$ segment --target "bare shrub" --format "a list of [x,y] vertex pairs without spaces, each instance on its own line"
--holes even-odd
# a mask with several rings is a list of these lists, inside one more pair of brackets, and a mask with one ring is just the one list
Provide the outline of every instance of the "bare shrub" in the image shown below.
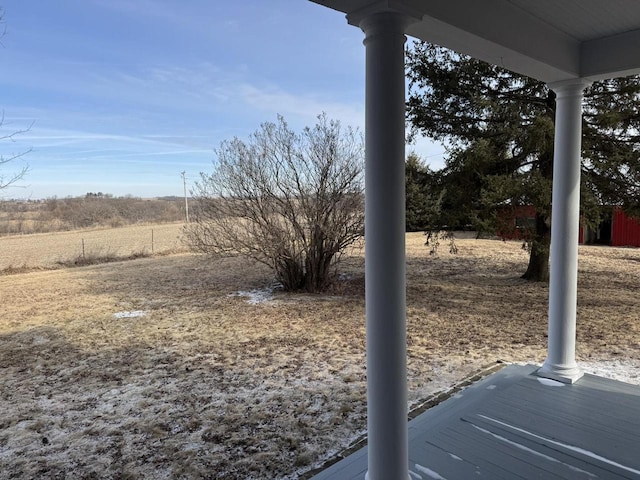
[[243,255],[271,267],[286,290],[321,291],[328,287],[336,273],[335,267],[344,249],[362,237],[364,226],[363,166],[363,144],[361,135],[350,128],[343,129],[338,121],[329,120],[323,113],[314,127],[306,127],[300,135],[292,131],[281,116],[276,123],[265,123],[245,142],[237,138],[223,142],[217,152],[217,161],[211,174],[201,173],[201,180],[195,186],[192,222],[185,227],[185,235],[190,246],[197,251],[225,256]]

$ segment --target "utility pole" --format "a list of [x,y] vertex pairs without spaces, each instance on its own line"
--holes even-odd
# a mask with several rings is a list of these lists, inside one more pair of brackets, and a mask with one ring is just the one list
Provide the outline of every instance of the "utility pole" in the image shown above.
[[189,223],[189,214],[188,201],[186,183],[186,171],[182,171],[181,174],[183,181],[184,193],[185,205],[186,223]]

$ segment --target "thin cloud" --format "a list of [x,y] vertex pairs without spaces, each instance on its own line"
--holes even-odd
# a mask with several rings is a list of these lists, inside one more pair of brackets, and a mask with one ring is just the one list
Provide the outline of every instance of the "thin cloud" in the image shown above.
[[362,129],[364,123],[361,32],[350,27],[336,13],[305,2],[293,5],[290,0],[235,2],[141,0],[57,1],[55,6],[44,1],[37,15],[19,1],[12,8],[11,43],[3,53],[0,85],[5,93],[6,126],[22,128],[36,121],[28,133],[16,137],[9,147],[17,151],[31,150],[27,160],[30,165],[29,182],[57,179],[63,194],[66,179],[76,181],[81,171],[92,184],[97,178],[107,181],[114,175],[145,181],[132,174],[146,166],[150,173],[173,179],[176,170],[205,171],[215,158],[214,148],[234,135],[244,139],[265,121],[274,121],[277,114],[283,114],[294,130],[314,123],[321,112],[341,122]]
[[341,103],[321,98],[317,95],[309,94],[299,95],[277,88],[262,89],[250,84],[244,84],[239,88],[240,98],[249,105],[266,112],[282,114],[286,119],[289,114],[298,117],[306,121],[313,120],[322,112],[326,112],[329,117],[337,119],[347,125],[362,128],[364,121],[364,109],[362,105]]
[[40,146],[57,146],[70,145],[98,141],[113,142],[132,145],[139,144],[149,145],[150,144],[170,146],[184,146],[188,140],[198,140],[208,138],[204,135],[187,135],[145,134],[137,136],[129,135],[77,131],[59,130],[44,130],[39,130],[40,133],[33,132],[27,132],[22,135],[21,140],[25,142],[30,142]]

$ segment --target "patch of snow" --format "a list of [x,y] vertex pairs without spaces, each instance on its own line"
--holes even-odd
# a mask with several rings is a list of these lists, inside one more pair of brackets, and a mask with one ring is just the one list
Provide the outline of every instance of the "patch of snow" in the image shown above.
[[486,387],[487,390],[492,390],[496,388],[496,386],[497,385],[493,384]]
[[[625,358],[621,359],[588,361],[577,361],[578,366],[586,373],[631,384],[640,385],[640,358]],[[508,362],[509,364],[525,366],[532,363],[520,362]],[[541,363],[536,365],[541,367]]]
[[34,335],[32,342],[33,342],[33,345],[43,345],[50,342],[49,338],[46,337],[42,335]]
[[453,459],[458,461],[462,461],[464,460],[460,457],[454,454],[449,452],[449,456]]
[[572,445],[566,444],[559,442],[554,442],[558,445],[570,450],[584,455],[622,469],[638,475],[640,475],[640,470],[635,469],[606,458],[595,453]]
[[[596,475],[569,464],[562,462],[555,458],[537,451],[519,443],[515,442],[472,423],[472,427],[514,447],[531,454],[545,459],[546,460],[553,463],[558,463],[576,472],[583,473],[591,477],[596,477]],[[519,431],[525,431],[523,430],[503,423],[482,415],[479,416],[488,420],[492,420],[503,425],[505,425]],[[530,433],[529,431],[524,433]]]
[[134,318],[146,316],[148,312],[146,311],[140,310],[137,310],[133,311],[124,311],[118,312],[113,314],[114,317],[118,319],[127,318]]
[[445,478],[440,475],[436,472],[428,468],[418,464],[415,464],[415,468],[419,471],[425,474],[431,478],[435,480],[446,480]]
[[[630,472],[636,474],[640,474],[640,470],[635,469],[606,458],[595,453],[573,445],[563,443],[528,431],[523,429],[483,415],[477,415],[485,419],[533,437],[569,450],[592,458]],[[596,476],[572,466],[568,465],[572,470],[583,472],[595,477]],[[494,433],[486,432],[497,437]],[[475,428],[482,429],[472,424]]]
[[539,383],[540,383],[547,386],[558,387],[564,387],[565,385],[564,383],[551,379],[539,377],[537,379]]
[[271,286],[260,289],[255,289],[239,291],[232,293],[227,296],[232,297],[244,297],[248,298],[247,303],[251,305],[257,305],[266,302],[272,301],[274,297],[274,291],[282,288],[282,285],[278,283]]
[[585,373],[593,374],[602,377],[620,381],[631,384],[640,385],[640,358],[627,358],[614,360],[587,362],[578,362],[579,367],[583,369]]
[[410,470],[409,469],[409,473],[412,478],[416,478],[420,480],[424,479],[423,478],[422,476],[417,473]]

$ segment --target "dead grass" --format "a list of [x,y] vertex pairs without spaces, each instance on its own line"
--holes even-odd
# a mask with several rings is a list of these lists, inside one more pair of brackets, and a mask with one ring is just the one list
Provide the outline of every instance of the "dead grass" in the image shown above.
[[[363,252],[354,252],[345,265],[343,279],[331,295],[298,295],[275,292],[273,300],[253,305],[233,293],[271,286],[270,273],[259,265],[235,259],[213,261],[187,254],[55,271],[43,271],[0,277],[3,313],[0,323],[0,363],[4,382],[0,394],[0,478],[295,478],[360,435],[366,427],[364,354],[365,350]],[[407,244],[409,384],[412,404],[455,383],[485,364],[500,359],[519,362],[542,361],[545,356],[547,287],[519,280],[527,259],[519,244],[485,240],[459,240],[460,254],[430,257],[420,234],[409,234]],[[581,247],[578,349],[580,359],[628,358],[640,362],[640,329],[638,323],[640,250]],[[115,319],[114,312],[145,311],[146,316]]]
[[0,237],[0,273],[10,274],[42,269],[53,269],[76,263],[83,263],[81,259],[91,259],[95,260],[100,258],[125,259],[143,253],[144,255],[174,253],[187,250],[181,241],[182,223],[127,226],[126,227],[79,230],[74,231]]

